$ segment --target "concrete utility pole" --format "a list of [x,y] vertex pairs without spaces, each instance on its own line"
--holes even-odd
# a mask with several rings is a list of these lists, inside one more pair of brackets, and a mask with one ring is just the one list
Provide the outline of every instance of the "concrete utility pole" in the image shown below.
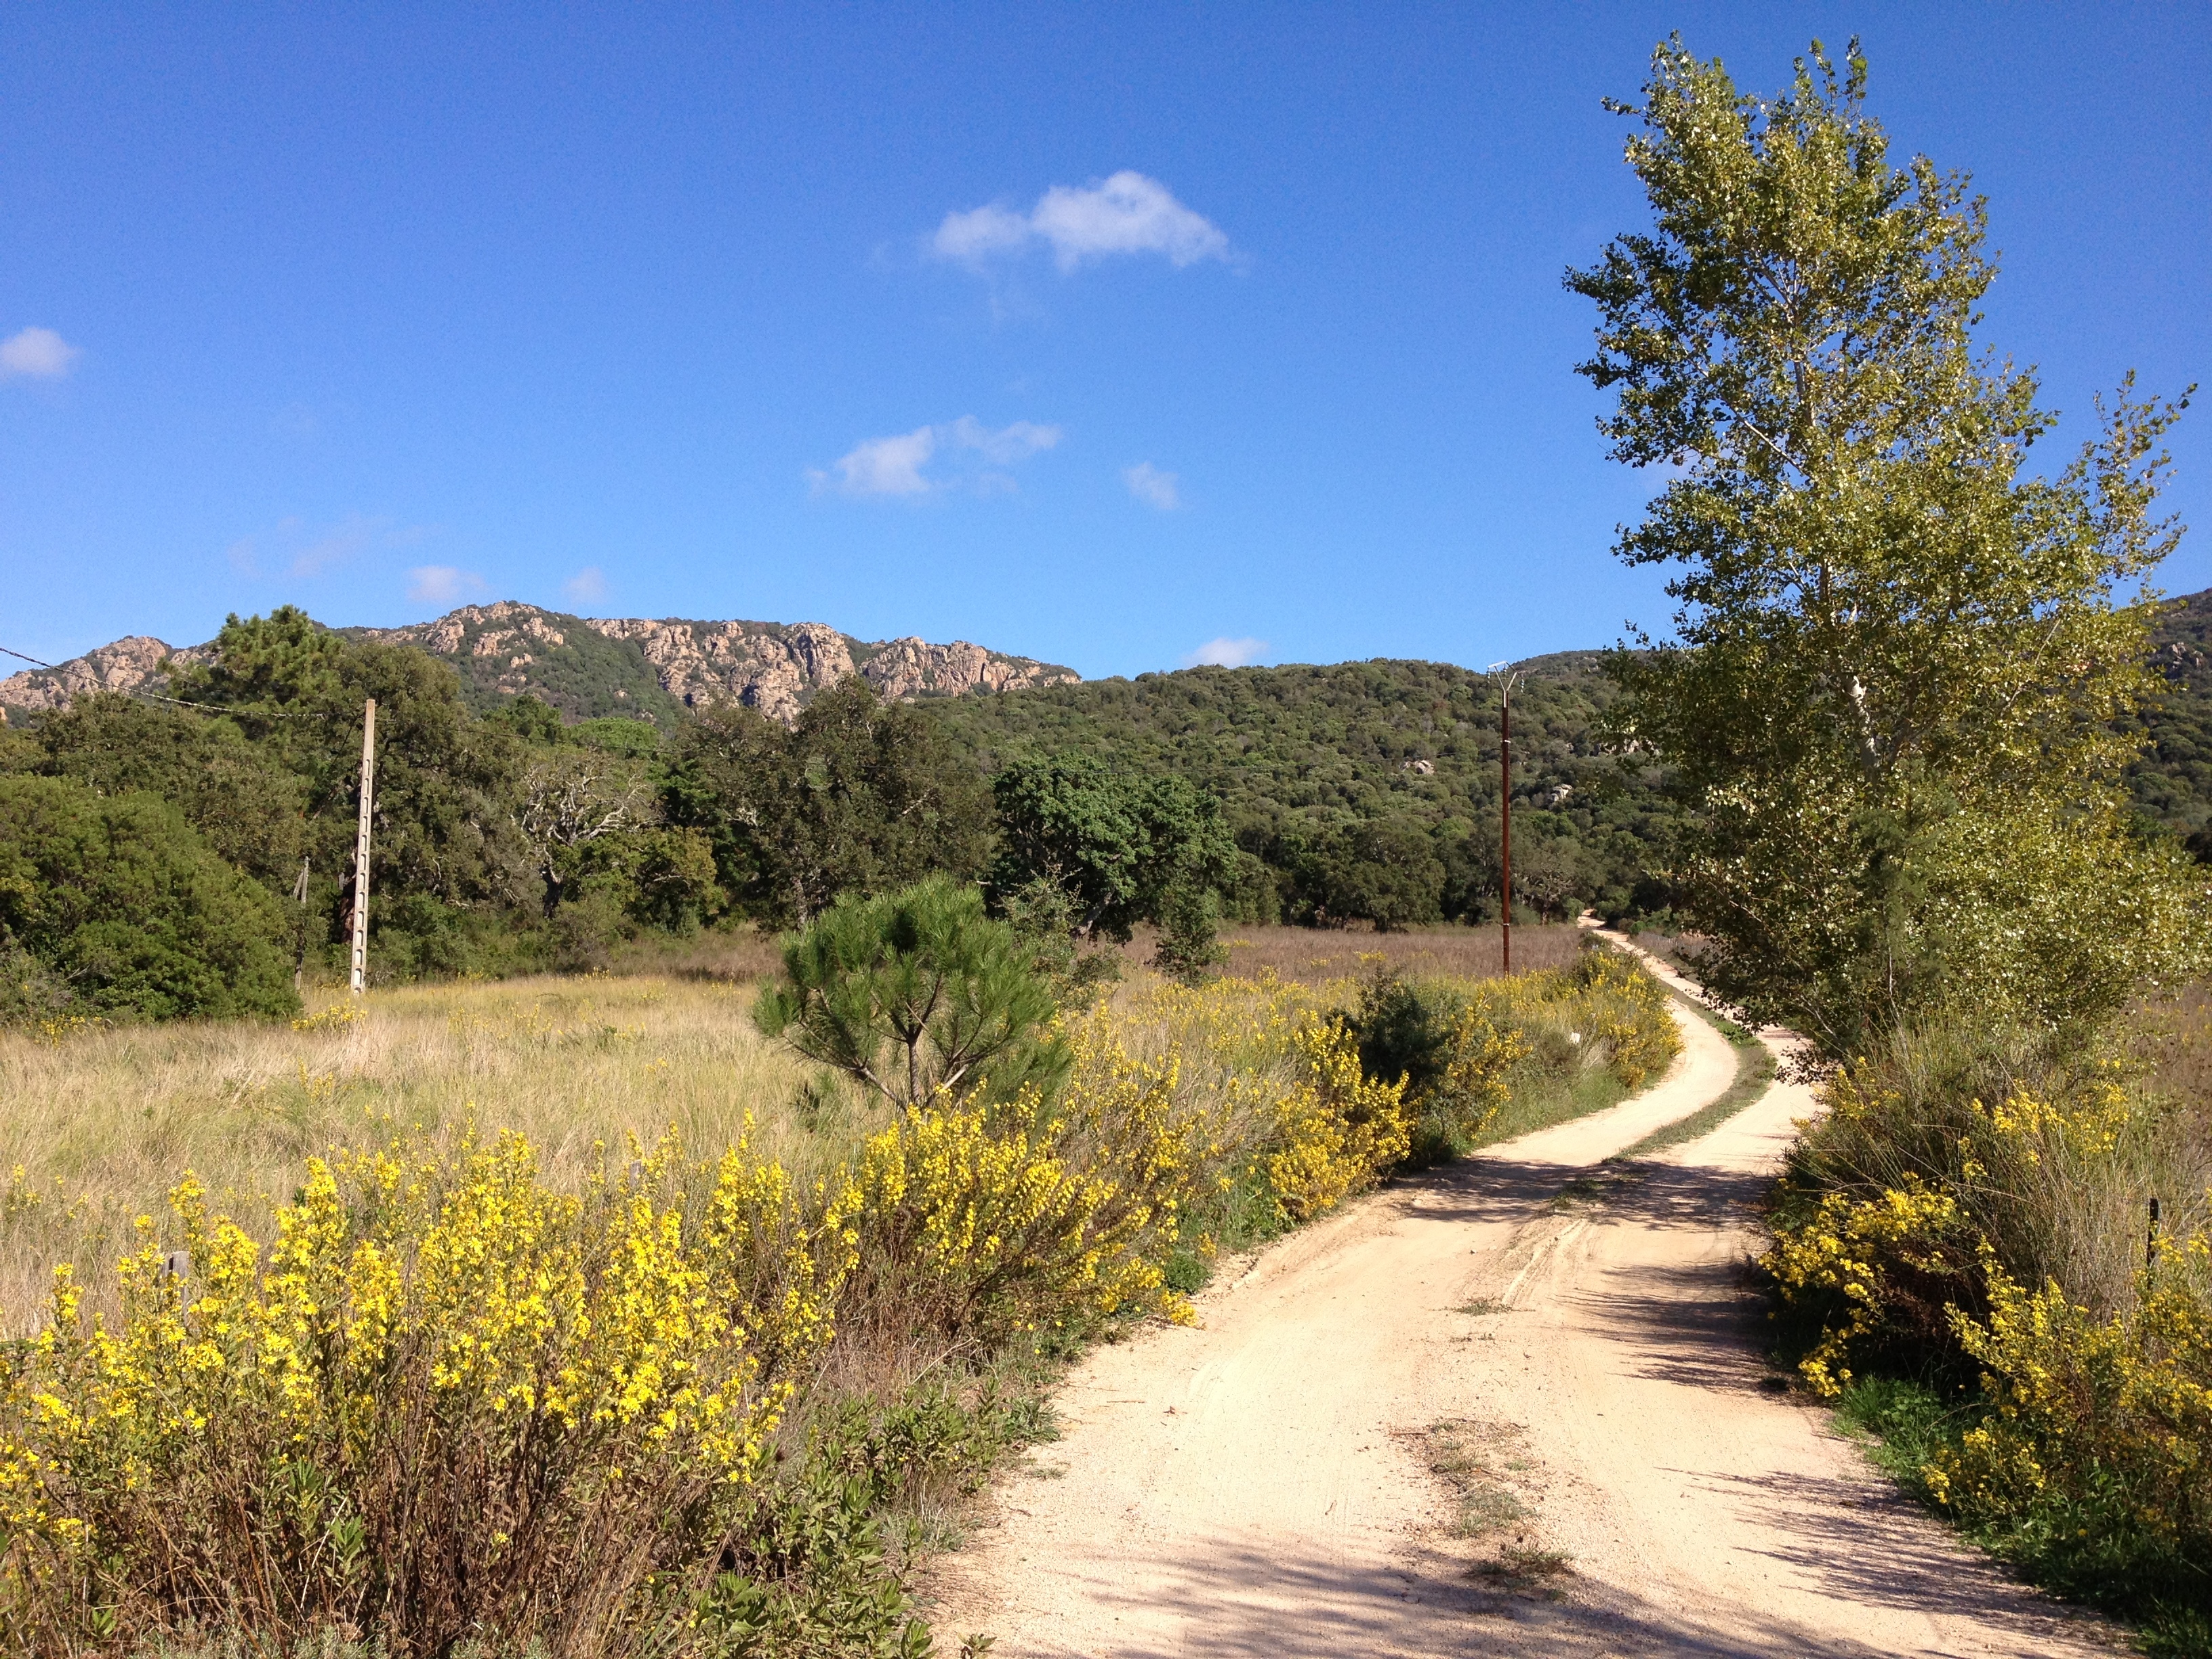
[[364,994],[368,915],[369,860],[374,789],[374,761],[376,705],[373,698],[365,702],[363,743],[358,793],[359,807],[355,864],[355,884],[349,989],[355,996]]
[[1519,678],[1508,663],[1492,664],[1490,672],[1499,678],[1501,720],[1501,927],[1503,972],[1510,975],[1512,970],[1510,945],[1512,896],[1510,833],[1511,751],[1510,729],[1510,696]]

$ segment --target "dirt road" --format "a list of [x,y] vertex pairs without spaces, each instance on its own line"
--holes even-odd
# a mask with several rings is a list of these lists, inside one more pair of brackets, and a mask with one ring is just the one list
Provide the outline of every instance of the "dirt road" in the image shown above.
[[1758,1310],[1741,1284],[1747,1212],[1810,1099],[1781,1087],[1711,1135],[1626,1170],[1601,1160],[1720,1094],[1734,1077],[1734,1052],[1705,1022],[1680,1014],[1686,1052],[1659,1086],[1619,1107],[1402,1182],[1285,1241],[1200,1298],[1197,1328],[1154,1331],[1090,1355],[1058,1399],[1066,1435],[1000,1487],[992,1522],[939,1568],[933,1621],[946,1653],[969,1632],[990,1632],[1005,1659],[1170,1656],[1697,1655],[1700,1656],[2069,1655],[2112,1650],[2100,1629],[2014,1585],[1888,1492],[1819,1412],[1774,1391],[1757,1356]]

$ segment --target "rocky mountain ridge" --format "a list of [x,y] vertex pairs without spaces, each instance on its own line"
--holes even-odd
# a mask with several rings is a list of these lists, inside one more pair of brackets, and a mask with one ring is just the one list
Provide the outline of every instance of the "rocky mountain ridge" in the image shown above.
[[[964,641],[936,645],[916,637],[866,642],[822,624],[676,619],[586,618],[513,601],[461,607],[434,621],[393,629],[343,629],[349,637],[413,646],[452,664],[461,678],[465,699],[481,711],[522,693],[534,694],[574,720],[623,714],[665,722],[683,709],[744,704],[789,725],[814,695],[852,674],[862,676],[886,697],[902,701],[1078,683],[1080,677],[1065,667],[992,651]],[[51,669],[33,669],[0,679],[0,712],[38,713],[98,690],[159,692],[163,662],[204,660],[210,646],[174,649],[156,638],[126,636]]]

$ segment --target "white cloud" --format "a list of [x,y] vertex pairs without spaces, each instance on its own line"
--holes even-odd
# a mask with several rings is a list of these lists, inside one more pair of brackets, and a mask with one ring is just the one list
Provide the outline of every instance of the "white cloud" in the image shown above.
[[1156,469],[1150,462],[1143,462],[1124,470],[1121,475],[1131,494],[1139,500],[1161,511],[1173,511],[1181,506],[1177,474]]
[[1182,660],[1182,666],[1214,665],[1227,667],[1238,667],[1254,663],[1267,652],[1267,642],[1260,639],[1221,637],[1208,641],[1186,655]]
[[1056,446],[1064,435],[1061,428],[1018,420],[994,433],[971,416],[964,416],[940,430],[946,441],[977,452],[994,465],[1007,465]]
[[1054,185],[1025,216],[994,205],[948,214],[930,239],[929,248],[939,257],[978,268],[994,255],[1018,253],[1038,240],[1049,245],[1060,270],[1070,272],[1086,261],[1116,255],[1158,253],[1179,268],[1206,259],[1228,259],[1231,250],[1226,235],[1208,220],[1180,203],[1164,184],[1127,169],[1085,186]]
[[[915,496],[950,487],[954,481],[927,477],[922,470],[943,452],[972,452],[991,468],[1003,469],[1056,446],[1065,434],[1060,427],[1022,421],[993,430],[969,415],[950,422],[921,427],[913,432],[865,441],[832,464],[830,470],[810,470],[806,475],[817,494],[831,488],[847,495]],[[1000,470],[969,475],[969,481],[979,494],[1008,494],[1018,488],[1015,480]]]
[[413,602],[448,605],[456,604],[467,595],[484,591],[486,586],[482,578],[451,566],[422,566],[410,569],[407,598]]
[[66,343],[57,331],[47,328],[32,325],[0,342],[0,379],[19,375],[43,378],[56,378],[66,374],[80,351]]
[[596,566],[584,568],[562,585],[562,593],[572,604],[594,604],[606,596],[607,585],[603,571]]
[[1030,219],[994,205],[988,205],[964,212],[949,212],[931,240],[931,247],[939,257],[963,263],[976,264],[991,254],[1018,251],[1028,243],[1033,233]]
[[[912,495],[927,493],[932,486],[921,470],[934,453],[937,441],[934,428],[927,425],[910,433],[865,441],[832,464],[837,477],[834,486],[848,495]],[[828,473],[813,470],[808,475],[817,492],[832,485]]]

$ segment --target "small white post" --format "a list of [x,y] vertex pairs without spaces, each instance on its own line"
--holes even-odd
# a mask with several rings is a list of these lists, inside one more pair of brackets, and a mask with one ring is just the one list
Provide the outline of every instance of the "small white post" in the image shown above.
[[350,972],[350,992],[356,996],[364,994],[368,915],[369,858],[374,789],[374,756],[376,706],[373,698],[365,702],[363,744],[359,786],[359,811],[355,862],[355,887]]

